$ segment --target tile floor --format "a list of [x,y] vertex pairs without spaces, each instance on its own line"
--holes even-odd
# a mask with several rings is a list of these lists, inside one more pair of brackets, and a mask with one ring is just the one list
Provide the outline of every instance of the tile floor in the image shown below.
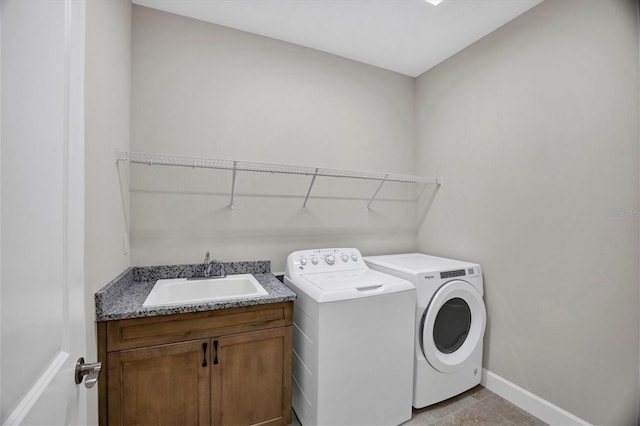
[[476,425],[533,426],[546,425],[544,422],[480,385],[460,395],[434,405],[420,409],[414,409],[412,419],[401,426],[420,426],[427,425],[431,426]]
[[[509,426],[537,426],[547,424],[495,394],[482,386],[478,386],[460,395],[437,404],[421,409],[413,409],[413,418],[401,426],[440,426],[477,425],[496,426],[500,425]],[[301,425],[294,412],[292,426]]]

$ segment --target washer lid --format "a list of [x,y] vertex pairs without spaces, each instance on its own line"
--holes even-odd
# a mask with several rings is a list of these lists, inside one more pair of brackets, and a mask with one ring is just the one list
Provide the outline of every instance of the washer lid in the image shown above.
[[289,281],[291,285],[306,293],[318,302],[329,302],[389,294],[404,291],[415,291],[415,286],[406,280],[366,268],[352,270],[302,274],[298,280]]
[[386,286],[387,292],[400,291],[413,288],[415,287],[405,280],[380,272],[362,268],[352,270],[317,273],[301,274],[302,277],[310,282],[324,292],[331,292],[349,289],[371,289],[374,287]]
[[405,254],[401,254],[374,256],[370,256],[363,258],[368,265],[377,265],[389,269],[411,274],[433,271],[443,271],[451,269],[472,267],[477,265],[477,264],[434,256],[418,253],[409,253]]

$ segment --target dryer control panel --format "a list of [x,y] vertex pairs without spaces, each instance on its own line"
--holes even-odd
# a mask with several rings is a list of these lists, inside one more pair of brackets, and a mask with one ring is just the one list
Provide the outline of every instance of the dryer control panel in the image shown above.
[[368,269],[364,262],[358,249],[352,248],[333,248],[329,249],[317,249],[297,251],[290,254],[287,260],[287,275],[306,273],[317,273],[333,271],[360,269]]

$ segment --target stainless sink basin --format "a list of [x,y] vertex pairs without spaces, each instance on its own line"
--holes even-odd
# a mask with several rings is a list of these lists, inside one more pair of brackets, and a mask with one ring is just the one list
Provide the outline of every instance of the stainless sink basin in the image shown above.
[[192,280],[185,278],[158,280],[143,304],[143,307],[148,307],[203,302],[225,299],[232,299],[254,297],[269,294],[251,274],[240,274],[238,275],[230,275],[223,278],[198,279]]

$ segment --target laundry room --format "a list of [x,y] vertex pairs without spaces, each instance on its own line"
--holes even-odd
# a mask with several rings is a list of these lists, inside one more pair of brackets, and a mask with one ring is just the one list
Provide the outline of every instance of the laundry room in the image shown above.
[[[205,275],[227,279],[235,273],[287,275],[292,267],[309,273],[312,259],[373,269],[384,269],[387,255],[421,253],[464,262],[438,271],[460,271],[481,290],[471,315],[483,315],[477,366],[468,367],[481,385],[542,424],[632,425],[640,421],[640,30],[637,0],[486,0],[484,7],[512,7],[511,16],[457,50],[417,68],[395,68],[368,60],[364,51],[342,52],[282,40],[251,28],[270,7],[311,7],[319,20],[298,29],[301,34],[321,34],[327,21],[341,22],[361,6],[385,10],[393,3],[383,0],[338,2],[286,0],[238,2],[236,13],[244,17],[236,27],[208,15],[198,0],[85,0],[84,9],[83,117],[82,222],[69,218],[62,229],[80,227],[85,359],[94,361],[112,350],[100,344],[116,334],[101,328],[96,306],[105,286],[132,268],[153,272],[157,265],[201,265],[206,252]],[[5,200],[41,185],[43,178],[28,184],[14,178],[22,173],[12,167],[9,100],[2,105],[2,315],[2,424],[13,418],[44,366],[56,364],[35,355],[31,377],[20,377],[16,364],[31,350],[19,337],[38,328],[29,322],[34,312],[17,309],[35,296],[24,288],[24,269],[41,256],[33,234],[24,246],[34,251],[10,251],[26,238],[16,232],[33,227]],[[88,424],[96,424],[107,409],[98,398],[99,381],[81,400]],[[216,369],[217,336],[198,334],[195,349]],[[422,413],[414,396],[412,424],[431,424],[439,420],[466,423],[452,411],[437,419]],[[466,1],[400,0],[402,7],[451,8]],[[2,0],[2,43],[10,32],[15,0]],[[378,47],[414,56],[399,40],[382,38]],[[289,283],[296,295],[281,293],[278,304],[306,298]],[[11,51],[2,44],[3,79],[15,77],[5,69]],[[478,395],[455,400],[455,411],[477,402]],[[230,264],[228,271],[207,270],[214,260]],[[285,306],[282,316],[295,322],[301,313]],[[354,41],[366,36],[350,15]],[[125,341],[118,343],[118,357],[136,347]],[[268,290],[280,284],[262,276],[257,281]],[[253,315],[272,315],[253,306],[241,306]],[[356,291],[375,292],[378,288],[360,283]],[[23,96],[4,89],[4,99]],[[507,424],[519,424],[517,418],[499,417]],[[20,330],[10,329],[10,322],[25,324]],[[411,314],[411,327],[424,325]],[[219,418],[200,417],[199,421],[215,423]]]

